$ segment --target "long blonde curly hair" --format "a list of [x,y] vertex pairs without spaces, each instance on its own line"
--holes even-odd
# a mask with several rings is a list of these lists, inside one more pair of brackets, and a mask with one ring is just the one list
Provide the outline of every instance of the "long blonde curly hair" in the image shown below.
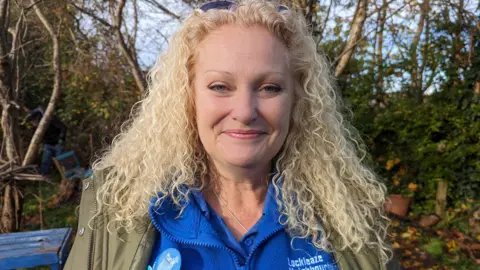
[[275,175],[271,181],[277,192],[277,201],[287,229],[292,236],[310,239],[316,247],[328,250],[332,247],[333,234],[340,240],[332,248],[358,251],[366,246],[375,249],[384,263],[388,260],[390,249],[385,241],[387,222],[383,209],[386,193],[385,187],[361,161],[365,151],[361,148],[355,130],[342,118],[340,100],[335,91],[327,62],[316,50],[316,45],[303,17],[290,10],[278,12],[276,2],[256,0],[240,1],[234,10],[214,10],[206,12],[196,11],[185,20],[180,28],[172,37],[167,51],[163,53],[149,73],[149,87],[144,99],[135,106],[131,118],[110,146],[94,164],[93,171],[103,171],[104,183],[97,191],[98,212],[108,213],[116,227],[131,231],[138,225],[137,220],[145,220],[151,198],[165,193],[181,208],[185,206],[182,202],[187,201],[190,190],[181,187],[198,188],[204,186],[203,179],[208,175],[207,156],[199,139],[195,119],[192,85],[196,49],[199,43],[212,31],[226,24],[238,24],[244,26],[262,25],[284,42],[289,51],[291,65],[297,85],[290,130],[284,145],[275,159]]

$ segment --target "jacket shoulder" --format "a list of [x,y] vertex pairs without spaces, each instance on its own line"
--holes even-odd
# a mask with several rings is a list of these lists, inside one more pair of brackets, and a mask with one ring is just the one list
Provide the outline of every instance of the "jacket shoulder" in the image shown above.
[[97,191],[105,182],[105,171],[95,171],[92,177],[83,180],[82,192],[82,196],[79,209],[79,218],[77,235],[64,269],[137,269],[137,267],[145,269],[157,236],[156,230],[148,219],[141,223],[131,232],[127,232],[122,229],[116,231],[114,226],[110,226],[110,232],[107,228],[110,218],[105,214],[101,214],[92,219],[97,211],[98,207],[96,197]]
[[336,252],[337,261],[340,269],[353,269],[372,270],[376,270],[380,269],[385,270],[401,270],[401,268],[397,258],[395,256],[385,264],[381,262],[379,254],[368,247],[364,247],[359,252],[355,252],[349,249],[344,250]]
[[103,172],[99,171],[95,171],[91,177],[87,178],[82,181],[82,193],[80,205],[78,208],[78,219],[79,217],[77,232],[75,239],[64,269],[90,269],[90,266],[93,262],[89,259],[89,254],[93,252],[94,231],[90,228],[89,223],[96,211],[96,192],[99,186],[103,184],[104,178]]

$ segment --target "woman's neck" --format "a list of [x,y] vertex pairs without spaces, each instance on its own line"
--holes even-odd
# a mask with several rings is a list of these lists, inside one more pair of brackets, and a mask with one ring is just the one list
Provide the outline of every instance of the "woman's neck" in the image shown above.
[[267,190],[270,168],[260,168],[262,169],[243,171],[246,170],[242,168],[237,170],[222,171],[217,169],[217,175],[208,180],[203,192],[204,197],[217,213],[222,216],[225,222],[237,239],[240,239],[258,220],[262,215],[263,206]]
[[258,206],[263,204],[267,188],[268,175],[262,179],[242,179],[241,181],[237,180],[230,180],[227,178],[222,178],[218,180],[213,180],[207,189],[227,202],[230,209],[241,208],[249,208]]
[[211,174],[211,179],[206,180],[209,188],[216,192],[216,195],[224,197],[231,206],[234,207],[238,204],[240,206],[248,206],[248,204],[258,204],[263,203],[271,170],[270,164],[264,164],[253,167],[246,168],[230,166],[222,166],[225,164],[211,164],[211,167],[215,173]]

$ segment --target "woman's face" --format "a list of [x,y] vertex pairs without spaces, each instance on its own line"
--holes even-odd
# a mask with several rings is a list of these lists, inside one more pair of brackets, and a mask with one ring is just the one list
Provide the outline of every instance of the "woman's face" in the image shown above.
[[234,25],[225,25],[209,34],[198,46],[194,70],[195,77],[194,84],[197,126],[200,139],[207,153],[216,165],[248,168],[268,165],[272,159],[279,151],[283,144],[288,133],[289,124],[293,101],[293,81],[287,58],[288,51],[285,45],[265,28],[258,26],[247,28]]

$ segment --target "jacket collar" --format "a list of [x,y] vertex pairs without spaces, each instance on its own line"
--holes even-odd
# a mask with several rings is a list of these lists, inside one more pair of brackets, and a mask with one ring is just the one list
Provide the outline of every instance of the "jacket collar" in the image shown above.
[[[208,221],[209,210],[206,202],[199,191],[194,190],[189,193],[188,201],[182,201],[181,203],[186,204],[182,212],[179,207],[175,205],[169,197],[164,198],[159,204],[156,197],[152,199],[149,209],[149,215],[154,225],[162,234],[181,242],[186,242],[190,241],[212,243],[220,243],[217,233]],[[280,224],[280,215],[277,202],[275,198],[275,188],[270,184],[266,195],[263,212],[263,220],[262,224],[269,224],[271,229],[275,229],[284,226]]]

